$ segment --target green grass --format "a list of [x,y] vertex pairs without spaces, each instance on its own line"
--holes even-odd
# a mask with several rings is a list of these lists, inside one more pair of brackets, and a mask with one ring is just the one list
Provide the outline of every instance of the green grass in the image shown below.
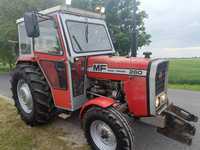
[[53,128],[50,124],[45,126],[35,127],[33,128],[26,125],[25,124],[20,118],[16,111],[15,107],[8,103],[4,100],[0,98],[0,150],[53,150],[79,150],[79,149],[83,150],[87,150],[89,149],[87,145],[79,146],[78,145],[75,149],[74,147],[74,143],[72,143],[67,140],[69,135],[68,135],[62,131],[62,129]]
[[169,74],[169,78],[170,88],[176,88],[191,90],[200,91],[200,59],[172,59],[171,61],[170,59]]
[[169,88],[174,89],[181,89],[195,91],[200,91],[200,85],[196,85],[184,84],[169,84]]
[[2,64],[0,61],[0,73],[4,73],[9,72],[9,65],[5,64]]

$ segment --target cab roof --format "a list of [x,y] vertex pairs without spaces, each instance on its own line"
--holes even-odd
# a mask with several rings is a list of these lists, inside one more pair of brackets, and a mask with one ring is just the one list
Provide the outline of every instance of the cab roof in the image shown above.
[[[93,12],[80,9],[76,8],[73,8],[69,6],[65,5],[66,6],[58,5],[60,6],[56,6],[45,10],[43,10],[38,13],[44,14],[48,14],[59,13],[59,12],[61,13],[70,14],[78,16],[81,16],[91,18],[101,19],[103,20],[105,19],[105,15],[101,15],[103,14]],[[16,21],[17,24],[23,22],[24,22],[24,18],[21,18]]]

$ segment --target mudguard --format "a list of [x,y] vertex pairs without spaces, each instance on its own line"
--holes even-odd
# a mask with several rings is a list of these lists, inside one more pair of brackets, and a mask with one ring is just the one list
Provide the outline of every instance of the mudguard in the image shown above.
[[107,108],[114,105],[116,102],[114,99],[106,97],[98,97],[93,99],[92,99],[86,102],[82,107],[80,113],[80,118],[82,119],[85,112],[90,108],[94,106],[97,106],[103,108]]

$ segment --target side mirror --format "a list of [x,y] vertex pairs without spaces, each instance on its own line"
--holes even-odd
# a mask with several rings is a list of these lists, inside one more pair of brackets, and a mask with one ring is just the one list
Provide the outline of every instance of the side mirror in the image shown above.
[[29,37],[35,38],[40,36],[39,24],[37,14],[34,12],[26,12],[24,15],[24,21],[27,34],[28,38]]

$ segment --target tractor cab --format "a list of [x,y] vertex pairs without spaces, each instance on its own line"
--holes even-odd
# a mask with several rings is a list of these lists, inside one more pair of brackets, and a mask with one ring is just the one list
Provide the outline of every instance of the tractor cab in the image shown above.
[[104,20],[105,16],[103,14],[90,12],[68,7],[69,6],[58,6],[38,13],[37,12],[25,13],[24,18],[17,20],[19,35],[19,44],[20,54],[18,61],[25,59],[37,60],[38,63],[43,70],[45,75],[50,83],[53,96],[55,101],[55,105],[59,108],[63,108],[67,110],[78,110],[86,100],[86,88],[85,84],[86,80],[85,76],[86,68],[86,61],[89,56],[111,54],[115,52],[106,24]]

